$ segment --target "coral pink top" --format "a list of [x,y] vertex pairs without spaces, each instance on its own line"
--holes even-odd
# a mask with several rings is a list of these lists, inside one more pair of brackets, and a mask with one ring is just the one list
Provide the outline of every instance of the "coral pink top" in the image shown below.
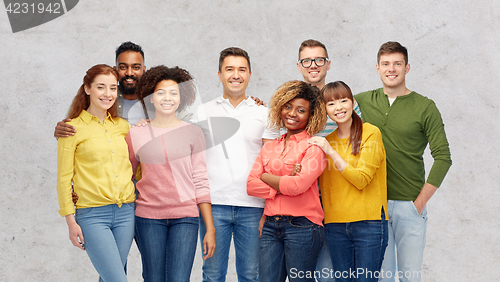
[[[248,178],[247,183],[247,191],[248,195],[266,199],[264,213],[267,216],[279,215],[304,216],[314,223],[322,226],[322,222],[324,215],[319,198],[318,185],[317,180],[327,165],[326,156],[320,148],[314,145],[308,144],[310,138],[305,130],[300,133],[291,136],[287,147],[285,148],[285,133],[280,139],[266,142],[259,154]],[[268,173],[279,176],[284,176],[280,179],[279,188],[282,194],[277,195],[277,191],[260,179],[263,173]],[[296,163],[300,163],[302,167],[300,172],[294,176],[290,176],[294,166]]]

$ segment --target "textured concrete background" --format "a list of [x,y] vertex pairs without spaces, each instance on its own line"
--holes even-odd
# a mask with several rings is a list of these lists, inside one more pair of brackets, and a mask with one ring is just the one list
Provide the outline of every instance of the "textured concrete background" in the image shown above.
[[[0,206],[0,281],[97,281],[97,275],[85,253],[72,246],[64,219],[59,216],[56,192],[56,142],[52,135],[55,124],[64,117],[87,69],[98,63],[114,64],[114,50],[121,42],[130,40],[141,45],[146,51],[146,67],[162,64],[186,68],[195,75],[203,102],[223,93],[217,77],[218,54],[224,47],[237,46],[247,49],[252,59],[253,75],[247,93],[269,101],[274,89],[285,81],[301,78],[295,64],[299,45],[304,39],[315,38],[326,44],[333,64],[326,81],[343,80],[356,92],[380,87],[381,83],[375,68],[377,51],[380,45],[389,40],[399,41],[409,49],[410,73],[406,76],[408,87],[434,100],[442,113],[452,153],[453,165],[442,186],[428,204],[429,216],[427,243],[424,259],[424,281],[498,281],[500,274],[500,238],[498,146],[494,145],[500,138],[497,122],[499,118],[500,60],[500,2],[492,0],[478,1],[364,1],[358,0],[316,1],[162,1],[102,0],[98,1],[82,1],[66,15],[37,27],[13,34],[4,7],[0,8],[0,133],[0,183],[2,199]],[[129,281],[139,281],[141,269],[138,251],[134,244],[129,259]],[[193,271],[192,281],[201,281],[201,258],[197,256]],[[236,281],[234,263],[230,263],[228,281]]]

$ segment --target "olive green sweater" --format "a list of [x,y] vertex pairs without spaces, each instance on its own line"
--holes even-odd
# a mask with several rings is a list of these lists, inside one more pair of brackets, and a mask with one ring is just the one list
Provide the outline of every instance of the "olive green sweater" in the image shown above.
[[[382,88],[357,94],[355,97],[360,107],[364,120],[378,127],[382,133],[384,145],[387,157],[387,178],[388,200],[395,200],[414,201],[419,194],[425,182],[439,187],[452,163],[449,147],[440,113],[433,101],[415,92],[402,96],[397,97],[391,107],[387,96]],[[423,158],[423,153],[428,143],[434,161],[426,182]]]

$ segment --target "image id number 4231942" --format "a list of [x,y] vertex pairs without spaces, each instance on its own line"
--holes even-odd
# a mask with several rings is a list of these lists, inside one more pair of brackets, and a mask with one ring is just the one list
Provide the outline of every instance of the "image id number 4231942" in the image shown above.
[[41,2],[37,3],[17,3],[19,2],[9,3],[6,8],[7,13],[20,14],[29,14],[29,13],[33,14],[37,13],[42,14],[52,13],[53,14],[58,14],[63,12],[63,8],[60,1],[51,3],[46,3],[48,1],[43,1],[44,3]]

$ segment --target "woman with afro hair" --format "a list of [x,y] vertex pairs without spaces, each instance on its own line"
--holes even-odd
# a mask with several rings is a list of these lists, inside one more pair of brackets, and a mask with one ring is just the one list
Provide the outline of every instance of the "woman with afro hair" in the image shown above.
[[203,240],[203,251],[204,259],[211,257],[215,249],[215,230],[212,219],[209,184],[206,170],[205,155],[205,141],[201,128],[177,119],[176,114],[195,101],[196,88],[190,73],[178,67],[157,66],[150,69],[144,74],[136,91],[142,103],[152,103],[155,108],[155,116],[146,127],[132,127],[126,138],[129,148],[129,156],[134,173],[140,162],[142,175],[136,186],[138,194],[135,213],[136,219],[135,235],[142,260],[144,281],[189,281],[196,250],[200,212],[207,227],[207,232]]
[[286,133],[277,140],[267,142],[263,147],[252,169],[247,182],[247,191],[249,195],[266,199],[264,211],[265,220],[260,239],[259,281],[285,281],[286,277],[291,281],[314,281],[314,276],[308,275],[314,273],[318,255],[323,243],[324,232],[322,223],[324,216],[319,197],[317,180],[326,166],[326,157],[322,150],[316,146],[308,143],[311,136],[324,128],[326,123],[326,115],[324,103],[319,94],[319,89],[304,82],[298,81],[291,81],[284,84],[277,89],[272,98],[268,121],[270,127],[286,129]]

